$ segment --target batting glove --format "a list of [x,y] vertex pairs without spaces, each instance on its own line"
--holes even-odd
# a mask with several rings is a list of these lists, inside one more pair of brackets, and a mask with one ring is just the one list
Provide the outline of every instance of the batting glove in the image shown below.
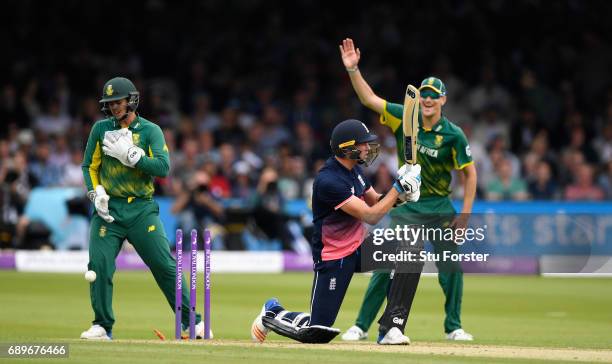
[[400,194],[399,199],[404,202],[410,201],[411,202],[417,202],[420,196],[421,175],[420,177],[421,167],[418,163],[414,165],[406,164],[398,170],[398,178],[393,185]]

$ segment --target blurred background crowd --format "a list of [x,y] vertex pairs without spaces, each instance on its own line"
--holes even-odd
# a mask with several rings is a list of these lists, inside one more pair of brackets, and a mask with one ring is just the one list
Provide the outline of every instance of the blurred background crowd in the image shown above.
[[[352,89],[337,48],[344,37],[352,37],[362,52],[361,70],[377,94],[391,102],[401,102],[406,83],[416,84],[431,74],[445,81],[449,98],[442,112],[466,132],[478,172],[478,200],[612,200],[612,58],[611,27],[612,3],[604,1],[457,1],[392,4],[360,1],[327,3],[325,8],[305,0],[286,2],[209,0],[174,3],[166,0],[147,0],[140,2],[41,2],[24,0],[5,3],[0,36],[6,54],[0,60],[0,205],[2,230],[0,237],[5,246],[19,246],[29,222],[21,219],[31,190],[38,187],[84,187],[80,164],[91,125],[102,117],[98,103],[105,80],[120,75],[132,79],[141,93],[140,114],[163,128],[172,161],[171,175],[156,181],[156,194],[173,198],[171,210],[183,227],[217,223],[227,232],[240,232],[247,214],[262,235],[279,240],[284,249],[295,249],[296,235],[308,236],[308,222],[298,221],[298,230],[283,212],[287,201],[309,201],[313,176],[330,154],[329,137],[334,124],[349,117],[360,119],[374,129],[382,145],[382,154],[367,171],[378,191],[390,189],[397,164],[394,139],[389,129],[378,124],[378,116],[362,107]],[[239,240],[226,239],[224,248],[245,248]],[[453,198],[462,198],[461,180],[455,178]]]

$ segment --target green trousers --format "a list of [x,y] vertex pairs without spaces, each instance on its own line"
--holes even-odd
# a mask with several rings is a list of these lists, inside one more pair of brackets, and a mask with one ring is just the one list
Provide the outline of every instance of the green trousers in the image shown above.
[[[423,224],[428,227],[445,227],[456,212],[448,198],[422,198],[419,202],[412,204],[408,203],[392,210],[391,215],[392,221],[390,226],[400,224],[415,224],[419,226]],[[447,263],[435,262],[438,269],[438,281],[445,295],[445,313],[444,329],[447,334],[461,327],[461,308],[463,289],[463,273],[458,263]],[[391,282],[389,272],[373,272],[368,286],[355,324],[364,331],[368,331],[387,295]],[[458,247],[454,242],[442,241],[431,241],[435,253],[441,253],[446,250],[456,252]],[[431,214],[440,214],[440,218],[433,225],[431,221]]]
[[[111,331],[115,320],[112,307],[113,289],[113,278],[116,268],[115,261],[125,239],[133,245],[136,251],[151,271],[157,284],[162,291],[173,313],[175,302],[175,278],[176,262],[169,249],[169,243],[162,224],[159,218],[159,207],[154,200],[137,199],[129,200],[110,197],[109,206],[110,213],[116,220],[112,223],[107,223],[95,213],[92,221],[90,231],[88,269],[96,272],[97,277],[95,281],[90,284],[90,293],[91,303],[95,316],[93,323],[104,327],[107,331]],[[183,290],[182,309],[182,319],[183,327],[187,327],[189,323],[189,290]],[[183,287],[189,286],[183,276]],[[197,313],[196,322],[200,323],[201,317]]]

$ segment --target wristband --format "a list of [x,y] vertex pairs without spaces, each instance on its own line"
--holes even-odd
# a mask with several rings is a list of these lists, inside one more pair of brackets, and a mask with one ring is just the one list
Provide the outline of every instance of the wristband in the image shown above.
[[95,202],[96,192],[93,190],[87,192],[87,196],[88,198],[92,203]]
[[405,192],[403,188],[398,180],[396,180],[393,185],[393,186],[399,194]]
[[357,68],[359,67],[355,66],[351,68],[346,67],[347,72],[352,73],[357,71],[359,69]]

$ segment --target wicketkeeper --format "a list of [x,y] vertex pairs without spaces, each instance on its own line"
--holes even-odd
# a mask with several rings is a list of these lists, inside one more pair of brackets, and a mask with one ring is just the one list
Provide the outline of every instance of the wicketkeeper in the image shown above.
[[[112,338],[112,330],[115,320],[112,307],[113,285],[113,275],[116,269],[115,260],[126,238],[151,270],[173,313],[175,301],[175,276],[176,262],[169,249],[169,242],[159,217],[159,206],[152,198],[154,190],[153,178],[167,176],[170,167],[169,154],[161,128],[136,113],[139,102],[139,93],[131,81],[120,76],[106,82],[100,102],[106,118],[95,123],[89,135],[82,167],[89,198],[94,204],[96,212],[92,218],[90,232],[88,269],[94,271],[98,277],[90,285],[91,304],[95,315],[92,326],[81,334],[81,339],[98,339],[107,340]],[[183,291],[182,328],[188,327],[189,321],[188,291]],[[196,332],[201,338],[204,333],[204,326],[198,313]],[[183,277],[183,286],[187,285]]]

